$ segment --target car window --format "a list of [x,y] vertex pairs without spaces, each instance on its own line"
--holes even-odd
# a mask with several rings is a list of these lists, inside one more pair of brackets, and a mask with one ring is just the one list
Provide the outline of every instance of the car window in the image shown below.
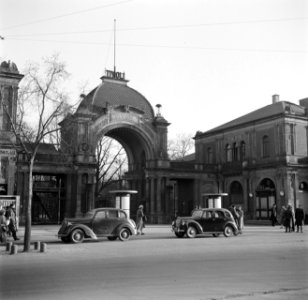
[[96,211],[90,210],[92,211],[88,211],[85,215],[85,218],[92,218],[94,216],[95,212]]
[[111,210],[109,211],[108,212],[108,213],[107,217],[110,218],[118,218],[118,211],[116,210]]
[[232,218],[231,213],[229,211],[225,211],[225,215],[229,218]]
[[204,211],[203,216],[204,219],[208,219],[212,218],[212,211]]
[[106,217],[106,211],[98,211],[96,214],[95,219],[98,220],[105,219]]
[[201,217],[203,212],[201,211],[203,210],[195,210],[194,212],[193,210],[192,217],[199,217],[200,218]]
[[215,214],[216,214],[216,218],[224,218],[224,213],[221,211],[216,211]]
[[123,219],[127,217],[126,216],[125,212],[119,211],[119,218]]

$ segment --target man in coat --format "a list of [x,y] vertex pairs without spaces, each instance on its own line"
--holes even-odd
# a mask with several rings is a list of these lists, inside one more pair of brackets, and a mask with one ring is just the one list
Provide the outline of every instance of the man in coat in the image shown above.
[[302,234],[303,230],[303,225],[305,216],[303,208],[302,208],[300,204],[298,208],[296,208],[295,213],[295,218],[296,222],[295,224],[297,228],[297,232],[299,232],[299,229]]

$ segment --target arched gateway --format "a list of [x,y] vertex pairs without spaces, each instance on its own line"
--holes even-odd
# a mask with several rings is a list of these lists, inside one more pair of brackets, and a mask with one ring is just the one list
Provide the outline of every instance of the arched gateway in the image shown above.
[[170,165],[167,152],[167,128],[170,124],[161,116],[159,112],[155,115],[152,107],[145,97],[127,85],[124,73],[106,71],[101,84],[84,97],[75,114],[68,116],[61,124],[61,134],[62,140],[61,149],[68,153],[73,164],[73,171],[71,175],[71,189],[73,197],[70,203],[66,203],[66,211],[71,211],[71,214],[77,216],[82,214],[87,210],[94,207],[95,149],[98,142],[103,136],[108,136],[118,141],[125,149],[128,159],[128,170],[126,177],[130,188],[138,191],[138,194],[132,197],[131,208],[133,214],[140,203],[144,204],[150,222],[164,222],[166,203],[169,193],[165,192],[168,181],[168,175],[164,174]]

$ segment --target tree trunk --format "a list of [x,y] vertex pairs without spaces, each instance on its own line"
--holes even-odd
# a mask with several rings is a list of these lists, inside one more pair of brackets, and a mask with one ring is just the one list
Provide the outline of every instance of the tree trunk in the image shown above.
[[26,200],[25,224],[24,245],[24,252],[28,252],[30,251],[31,239],[31,234],[32,214],[32,204],[33,184],[33,175],[32,177],[34,161],[34,157],[33,155],[30,159],[29,164],[29,173],[28,184],[28,188],[29,194],[28,192],[28,197]]

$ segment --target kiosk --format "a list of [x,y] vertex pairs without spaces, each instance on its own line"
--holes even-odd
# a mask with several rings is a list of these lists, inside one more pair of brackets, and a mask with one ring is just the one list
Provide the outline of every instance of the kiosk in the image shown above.
[[228,194],[226,193],[205,193],[201,195],[205,197],[205,207],[208,208],[221,208],[222,206],[222,197],[224,196],[228,196]]
[[113,191],[109,191],[109,193],[115,194],[115,207],[124,210],[127,214],[129,219],[130,217],[130,198],[131,194],[136,194],[139,192],[135,190],[111,190]]

